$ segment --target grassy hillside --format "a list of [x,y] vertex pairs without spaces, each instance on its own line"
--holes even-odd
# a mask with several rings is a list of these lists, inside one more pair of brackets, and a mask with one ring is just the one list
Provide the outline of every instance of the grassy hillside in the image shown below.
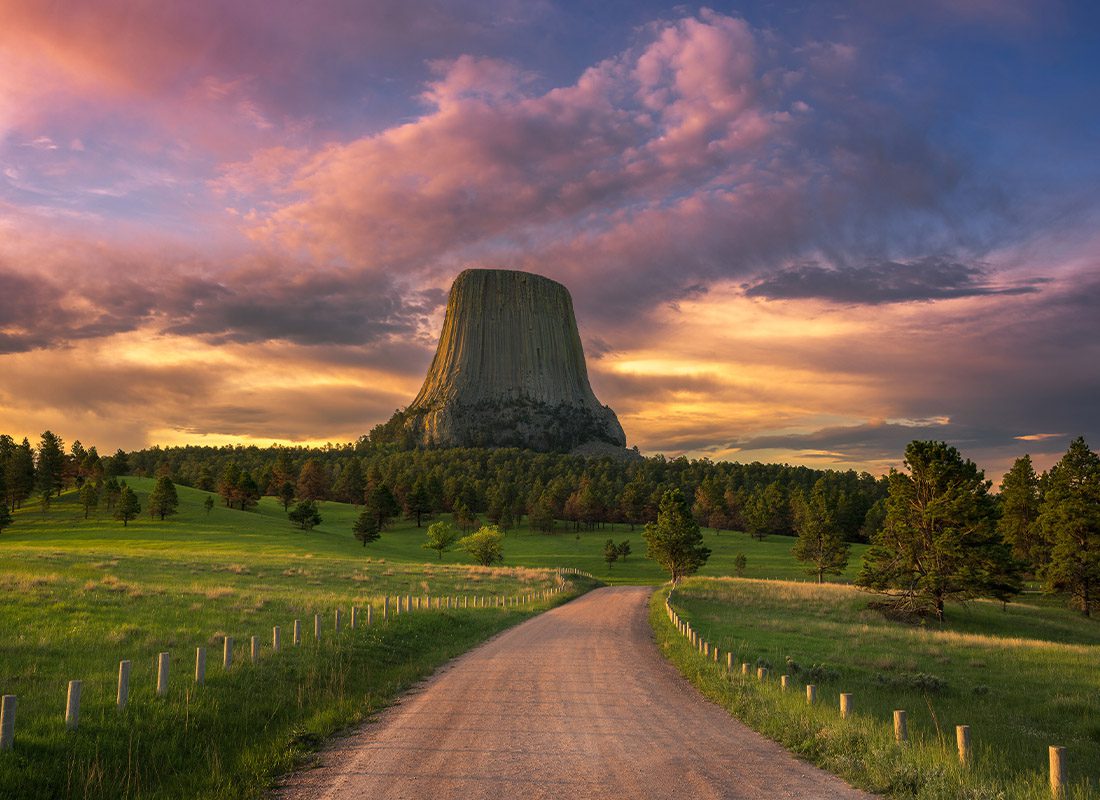
[[[257,797],[305,751],[338,728],[363,719],[437,665],[548,605],[412,613],[378,624],[382,595],[514,595],[550,588],[553,577],[546,571],[512,567],[488,569],[455,563],[425,564],[434,554],[410,547],[403,562],[358,545],[350,536],[351,509],[324,506],[329,527],[306,533],[291,528],[280,508],[266,502],[258,514],[215,508],[208,517],[202,505],[206,493],[180,488],[180,513],[165,523],[143,517],[126,527],[106,516],[85,521],[72,493],[55,502],[48,514],[30,507],[17,513],[15,525],[0,536],[0,692],[19,696],[15,751],[0,754],[0,798],[130,798]],[[84,681],[79,730],[66,734],[63,722],[66,684],[71,678]],[[121,659],[132,660],[131,705],[120,714],[114,701]],[[157,653],[170,653],[171,675],[167,698],[154,697]],[[375,625],[352,632],[345,627],[351,605],[375,607]],[[207,647],[207,684],[199,689],[193,682],[195,647]],[[227,672],[220,667],[223,636],[235,637],[235,666]],[[255,634],[262,646],[260,663],[250,665],[248,641]],[[273,654],[270,637],[275,624],[282,628],[283,651]],[[323,614],[324,630],[320,643],[313,638],[313,614]],[[291,625],[302,620],[303,645],[291,645]],[[144,503],[152,481],[130,480]],[[345,630],[333,631],[333,611],[343,608]]]
[[[329,559],[414,564],[437,561],[435,552],[423,549],[427,521],[421,529],[411,521],[399,520],[384,532],[381,539],[365,548],[350,533],[358,509],[344,503],[326,502],[320,505],[323,523],[308,533],[294,527],[275,498],[264,498],[256,510],[245,512],[225,508],[219,499],[208,516],[201,505],[208,493],[178,486],[181,500],[180,513],[163,522],[149,520],[147,513],[124,528],[104,510],[85,521],[74,492],[68,493],[46,513],[34,507],[17,512],[15,525],[0,535],[0,556],[26,548],[72,553],[78,551],[100,553],[120,549],[145,555],[160,554],[172,564],[183,554],[199,551],[213,559],[276,567],[306,557],[314,571],[325,571],[321,564]],[[574,532],[570,524],[559,521],[556,532],[547,535],[524,526],[508,532],[504,547],[505,565],[541,567],[573,566],[590,572],[609,583],[659,584],[668,578],[655,564],[646,559],[642,528],[616,525],[593,531]],[[759,542],[742,533],[704,531],[704,539],[714,553],[700,575],[734,575],[734,558],[741,552],[747,557],[746,577],[806,579],[805,569],[791,558],[792,537],[774,536]],[[631,541],[633,555],[609,569],[602,557],[605,540]],[[129,481],[146,508],[146,497],[154,481],[132,477]],[[863,545],[853,545],[851,563],[842,580],[851,580],[856,575]],[[445,553],[441,564],[472,564],[464,553]]]
[[[652,619],[661,644],[688,678],[742,719],[805,756],[864,787],[896,797],[981,797],[1032,798],[1046,796],[1047,745],[1068,748],[1068,773],[1077,786],[1071,797],[1097,797],[1100,759],[1100,624],[1058,607],[1020,602],[1003,609],[992,601],[949,607],[947,623],[915,626],[891,622],[867,608],[867,596],[851,587],[784,582],[693,578],[674,591],[673,607],[708,641],[752,666],[753,678],[730,677],[722,666],[705,661],[688,647],[663,614],[664,590],[654,597]],[[970,725],[974,751],[973,766],[962,770],[955,755],[955,725]],[[912,745],[901,749],[893,742],[892,710],[907,710]],[[837,712],[839,692],[853,693],[856,718],[842,722]],[[806,708],[804,684],[818,685],[818,707]],[[760,664],[771,667],[773,679],[762,687],[754,675]],[[776,687],[780,673],[791,674],[793,688],[785,694]]]

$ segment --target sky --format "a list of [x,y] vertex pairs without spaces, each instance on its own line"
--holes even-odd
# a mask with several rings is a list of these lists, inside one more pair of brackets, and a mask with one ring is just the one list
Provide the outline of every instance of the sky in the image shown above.
[[431,361],[450,282],[465,267],[523,268],[562,281],[572,292],[593,386],[643,453],[883,471],[900,464],[908,440],[935,438],[954,444],[996,479],[1024,452],[1048,468],[1078,434],[1100,445],[1100,12],[1095,3],[1022,0],[743,2],[693,6],[642,1],[593,3],[540,0],[363,0],[152,3],[121,0],[0,0],[0,431],[34,439],[46,428],[106,451],[151,445],[350,442],[412,400]]

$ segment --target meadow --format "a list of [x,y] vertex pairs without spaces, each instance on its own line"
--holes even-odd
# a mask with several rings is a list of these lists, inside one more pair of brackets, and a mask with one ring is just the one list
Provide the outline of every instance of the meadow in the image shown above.
[[[206,493],[180,487],[180,513],[162,522],[143,516],[124,527],[104,511],[87,521],[72,492],[55,501],[48,512],[30,506],[17,512],[15,524],[0,536],[0,693],[19,696],[15,750],[0,754],[0,798],[221,798],[260,797],[274,780],[335,731],[365,719],[440,664],[507,627],[571,595],[518,607],[436,610],[379,619],[385,595],[511,597],[551,588],[557,579],[549,571],[519,567],[478,567],[451,557],[441,565],[429,551],[407,547],[410,558],[400,563],[355,542],[349,530],[354,510],[323,506],[329,527],[305,533],[291,526],[281,508],[267,499],[257,512],[202,508]],[[65,691],[69,679],[83,680],[79,728],[67,733],[64,726]],[[121,659],[132,660],[130,704],[120,712],[114,701]],[[167,696],[155,697],[156,656],[168,651],[171,665]],[[373,606],[373,625],[348,629],[351,606]],[[194,684],[195,648],[207,648],[207,680],[202,688]],[[234,665],[226,671],[220,663],[224,636],[235,638]],[[144,505],[152,480],[129,479]],[[262,643],[259,663],[250,664],[249,637]],[[320,642],[313,637],[313,614],[322,614],[324,628]],[[302,645],[292,646],[293,620],[302,621]],[[281,626],[282,650],[272,653],[272,628]],[[344,609],[343,631],[334,631],[334,610]]]
[[[869,596],[849,586],[754,580],[690,578],[674,591],[671,605],[703,637],[720,648],[722,664],[702,659],[677,632],[663,611],[668,588],[655,593],[650,614],[660,644],[684,675],[740,719],[810,760],[864,788],[897,798],[1035,798],[1047,796],[1047,746],[1066,746],[1070,798],[1097,798],[1100,768],[1100,624],[1029,593],[1003,609],[1000,603],[983,601],[949,607],[946,622],[915,625],[889,621],[867,606]],[[973,753],[969,767],[959,766],[955,741],[955,725],[970,725]],[[892,717],[894,709],[907,710],[910,744],[900,747],[894,740]],[[838,714],[839,693],[853,693],[855,715],[843,721]],[[805,684],[817,685],[817,705],[806,705]],[[770,678],[762,684],[755,675],[758,665],[770,669]],[[734,653],[734,675],[725,671],[726,652]],[[780,674],[792,677],[789,692],[779,690]],[[739,664],[750,664],[750,675],[742,678]]]

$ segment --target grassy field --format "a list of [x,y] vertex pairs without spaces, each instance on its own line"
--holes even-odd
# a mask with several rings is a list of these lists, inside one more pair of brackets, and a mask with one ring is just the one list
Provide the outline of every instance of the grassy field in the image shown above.
[[[813,761],[863,787],[897,798],[1038,798],[1047,796],[1047,745],[1062,745],[1068,749],[1068,775],[1074,786],[1068,797],[1099,797],[1100,754],[1100,624],[1050,604],[1032,602],[1029,596],[1002,611],[999,603],[981,602],[949,607],[945,624],[910,625],[888,621],[867,607],[868,596],[850,587],[773,581],[692,578],[674,591],[672,605],[706,640],[752,666],[752,678],[727,675],[724,666],[705,661],[686,644],[664,614],[665,589],[654,595],[651,616],[660,644],[688,678],[747,723]],[[970,725],[974,757],[970,768],[960,768],[955,753],[955,725]],[[901,748],[893,741],[892,710],[907,710],[911,744]],[[854,694],[855,718],[841,721],[837,710],[840,691]],[[804,684],[818,685],[818,706],[806,706]],[[773,678],[762,686],[754,675],[757,665],[769,666]],[[790,673],[793,688],[784,694],[778,687],[778,675]]]
[[[408,535],[405,560],[387,558],[394,545],[365,551],[350,535],[351,509],[325,504],[326,528],[307,533],[293,529],[279,507],[267,500],[256,514],[216,507],[208,516],[202,506],[206,493],[180,488],[180,514],[164,522],[141,518],[124,527],[106,515],[85,521],[72,493],[55,502],[47,514],[33,507],[17,512],[15,525],[0,536],[0,693],[19,696],[15,751],[0,754],[0,798],[258,798],[273,779],[333,731],[363,719],[441,663],[548,605],[411,613],[379,625],[378,612],[382,595],[514,595],[550,588],[554,579],[547,571],[515,567],[489,569],[459,564],[453,555],[440,565]],[[64,731],[65,688],[70,678],[84,681],[79,730]],[[133,661],[131,705],[122,713],[114,706],[118,665],[123,658]],[[155,658],[161,651],[170,653],[172,667],[168,696],[155,698]],[[375,624],[352,631],[346,628],[349,607],[375,604]],[[196,646],[207,647],[207,683],[198,689],[192,679]],[[224,635],[235,638],[235,667],[223,671],[220,654]],[[264,644],[259,664],[249,664],[248,640],[254,634]],[[303,646],[291,647],[292,620],[302,620]],[[313,614],[322,613],[325,627],[320,643],[313,638]],[[271,652],[271,630],[282,627],[283,651]],[[346,626],[340,635],[333,630],[333,611],[342,607]],[[144,502],[152,481],[129,480]]]

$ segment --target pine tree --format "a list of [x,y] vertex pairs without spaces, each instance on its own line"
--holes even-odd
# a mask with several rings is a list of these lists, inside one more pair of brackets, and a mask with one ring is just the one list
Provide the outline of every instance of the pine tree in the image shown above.
[[364,547],[369,543],[376,541],[380,538],[381,532],[377,518],[369,509],[364,508],[358,516],[353,526],[353,530],[355,538],[361,541]]
[[103,485],[103,493],[106,504],[107,510],[112,510],[115,506],[122,493],[122,487],[116,478],[112,474]]
[[1001,516],[998,522],[998,530],[1004,540],[1011,546],[1014,557],[1027,564],[1034,570],[1040,569],[1049,559],[1049,548],[1037,523],[1040,503],[1039,480],[1035,474],[1029,454],[1016,460],[1009,472],[1005,474],[1000,487]]
[[148,499],[151,518],[158,516],[160,520],[164,520],[166,516],[177,513],[179,503],[177,490],[170,478],[166,476],[159,477]]
[[42,433],[38,449],[36,468],[36,488],[41,492],[55,492],[59,497],[63,487],[65,460],[63,441],[51,431],[47,430]]
[[99,502],[99,489],[93,484],[87,481],[80,490],[79,498],[85,514],[85,519],[88,519],[91,511],[97,507]]
[[612,568],[613,564],[619,557],[619,551],[617,546],[613,539],[608,538],[604,544],[603,557],[608,566],[609,571]]
[[241,476],[241,472],[239,467],[234,461],[230,461],[224,466],[218,482],[218,493],[223,499],[226,507],[233,508],[238,498],[238,487]]
[[315,459],[308,459],[303,465],[297,483],[297,496],[302,500],[320,501],[326,499],[328,492],[328,476],[322,464]]
[[793,495],[791,503],[794,523],[798,538],[791,552],[796,559],[813,566],[807,571],[811,575],[816,575],[818,583],[822,583],[826,574],[841,574],[847,566],[849,555],[849,546],[843,540],[826,497],[824,480],[818,479],[808,499],[800,489]]
[[247,510],[256,506],[261,498],[261,493],[258,485],[248,470],[244,470],[241,474],[238,480],[236,488],[236,498],[241,510]]
[[995,501],[989,493],[990,484],[976,465],[944,442],[912,441],[905,450],[905,463],[910,473],[890,472],[886,522],[866,553],[858,584],[892,598],[905,611],[919,614],[931,610],[942,622],[947,600],[993,596],[1005,582],[1001,578],[1014,570],[1010,552],[995,530]]
[[540,496],[530,513],[530,522],[532,527],[544,533],[549,533],[553,532],[555,520],[552,499],[549,493],[544,491]]
[[433,510],[430,493],[426,482],[422,479],[418,479],[414,485],[412,491],[406,495],[405,504],[405,516],[415,518],[417,527],[421,527],[422,516],[431,514]]
[[660,501],[656,523],[646,523],[644,537],[647,544],[647,555],[668,572],[673,583],[678,582],[681,578],[694,573],[707,561],[711,552],[703,543],[702,535],[680,490],[671,488],[665,492]]
[[1050,558],[1040,575],[1048,592],[1067,592],[1073,605],[1089,617],[1100,599],[1100,456],[1090,450],[1083,437],[1078,437],[1071,444],[1066,454],[1050,471],[1046,491],[1040,508],[1039,525],[1050,547]]
[[322,519],[315,502],[312,500],[301,500],[288,514],[288,518],[293,522],[299,525],[302,530],[310,530],[321,523]]
[[209,515],[213,508],[215,504],[214,499],[212,495],[207,495],[204,500],[203,506],[207,515]]
[[141,509],[140,504],[136,496],[130,487],[124,486],[121,491],[118,501],[114,516],[124,522],[124,527],[126,527],[129,521],[136,518],[140,513]]
[[5,472],[5,481],[7,488],[9,505],[12,512],[19,508],[32,494],[35,484],[35,468],[33,451],[28,440],[24,438],[21,443],[12,450]]

